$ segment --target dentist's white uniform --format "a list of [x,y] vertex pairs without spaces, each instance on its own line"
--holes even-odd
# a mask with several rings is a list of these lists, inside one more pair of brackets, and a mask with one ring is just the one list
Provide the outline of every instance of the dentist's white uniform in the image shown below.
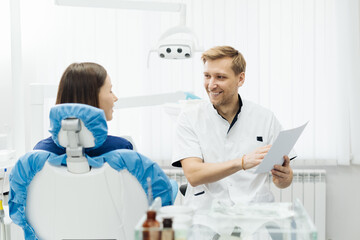
[[[272,112],[254,103],[247,101],[243,101],[243,105],[235,123],[229,131],[230,123],[217,113],[217,111],[209,101],[200,101],[199,103],[185,107],[179,117],[175,137],[173,153],[173,166],[180,166],[180,160],[190,157],[198,157],[209,163],[223,162],[231,159],[240,158],[245,154],[251,153],[258,147],[272,144],[278,135],[281,129],[281,125]],[[185,197],[185,204],[194,207],[198,209],[210,207],[213,199],[218,199],[229,200],[233,202],[269,202],[274,200],[273,196],[269,190],[264,184],[268,173],[258,174],[254,174],[256,167],[245,171],[241,170],[217,182],[205,184],[195,187],[188,185]]]

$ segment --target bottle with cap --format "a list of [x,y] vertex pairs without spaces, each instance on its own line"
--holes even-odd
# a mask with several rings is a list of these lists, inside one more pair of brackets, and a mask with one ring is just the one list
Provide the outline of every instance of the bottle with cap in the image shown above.
[[174,240],[174,231],[172,227],[172,219],[170,218],[164,218],[163,221],[163,229],[161,235],[161,240]]
[[143,228],[143,240],[160,240],[161,235],[160,232],[160,224],[156,219],[156,211],[150,210],[148,211],[147,212],[147,218],[143,224],[142,226]]

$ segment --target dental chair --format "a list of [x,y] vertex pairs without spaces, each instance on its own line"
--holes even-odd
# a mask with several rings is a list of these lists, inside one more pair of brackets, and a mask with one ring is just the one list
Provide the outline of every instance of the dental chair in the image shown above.
[[[134,239],[134,227],[147,210],[148,204],[147,194],[151,191],[154,198],[160,197],[163,205],[170,205],[174,202],[177,191],[177,182],[171,182],[156,163],[134,151],[122,149],[109,152],[96,157],[89,157],[84,152],[84,148],[95,148],[101,146],[107,137],[107,128],[104,111],[84,104],[61,104],[51,108],[50,117],[52,137],[56,144],[66,148],[66,154],[58,155],[45,151],[38,150],[25,154],[16,164],[10,175],[10,187],[9,210],[11,219],[24,230],[25,239]],[[151,189],[148,189],[147,177],[151,179]]]

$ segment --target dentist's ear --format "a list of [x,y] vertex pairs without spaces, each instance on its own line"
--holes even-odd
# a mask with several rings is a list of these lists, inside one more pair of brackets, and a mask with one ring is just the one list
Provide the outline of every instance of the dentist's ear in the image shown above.
[[238,76],[239,80],[238,78],[238,87],[240,87],[244,84],[245,78],[245,72],[241,72]]

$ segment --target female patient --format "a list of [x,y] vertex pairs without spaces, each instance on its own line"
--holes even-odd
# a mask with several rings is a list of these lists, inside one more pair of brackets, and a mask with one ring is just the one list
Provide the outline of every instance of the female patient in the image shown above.
[[[74,63],[69,66],[62,75],[58,89],[56,104],[69,103],[80,103],[90,105],[101,109],[104,111],[107,122],[112,119],[114,104],[118,99],[112,91],[112,86],[110,78],[105,70],[100,64],[86,62],[84,63]],[[85,149],[85,153],[91,157],[95,157],[107,152],[118,149],[133,149],[132,143],[123,138],[108,135],[106,140],[103,145],[95,149]],[[45,150],[60,155],[65,154],[65,149],[57,146],[51,137],[50,137],[39,142],[34,148],[34,150]]]
[[[160,197],[162,205],[172,205],[175,199],[177,191],[177,183],[169,179],[166,175],[156,163],[136,152],[124,149],[132,149],[131,143],[121,137],[108,136],[103,145],[95,149],[90,148],[85,150],[86,154],[91,157],[93,162],[96,160],[99,167],[105,160],[114,169],[118,171],[126,169],[135,177],[136,177],[146,193],[150,192],[147,186],[147,179],[151,178],[152,196],[155,198]],[[100,65],[93,63],[73,63],[64,72],[60,82],[57,95],[56,104],[69,103],[78,103],[90,105],[103,110],[107,121],[112,119],[114,102],[118,100],[111,90],[111,81],[105,69]],[[10,184],[9,209],[9,214],[13,221],[24,229],[25,239],[38,239],[33,228],[27,220],[27,194],[28,188],[34,177],[43,167],[46,161],[50,162],[55,159],[64,159],[65,149],[56,145],[52,138],[48,138],[39,142],[35,147],[36,150],[46,150],[44,151],[35,151],[27,153],[18,160],[11,172],[9,180]],[[116,226],[117,232],[121,233],[120,229],[131,227],[132,222],[125,220],[128,222],[122,226]],[[56,231],[51,226],[49,231],[53,231],[54,235]],[[49,155],[48,151],[54,153]],[[58,165],[63,163],[58,161]],[[105,182],[108,183],[108,177]],[[123,204],[125,200],[119,203]],[[124,150],[114,151],[118,149]]]

